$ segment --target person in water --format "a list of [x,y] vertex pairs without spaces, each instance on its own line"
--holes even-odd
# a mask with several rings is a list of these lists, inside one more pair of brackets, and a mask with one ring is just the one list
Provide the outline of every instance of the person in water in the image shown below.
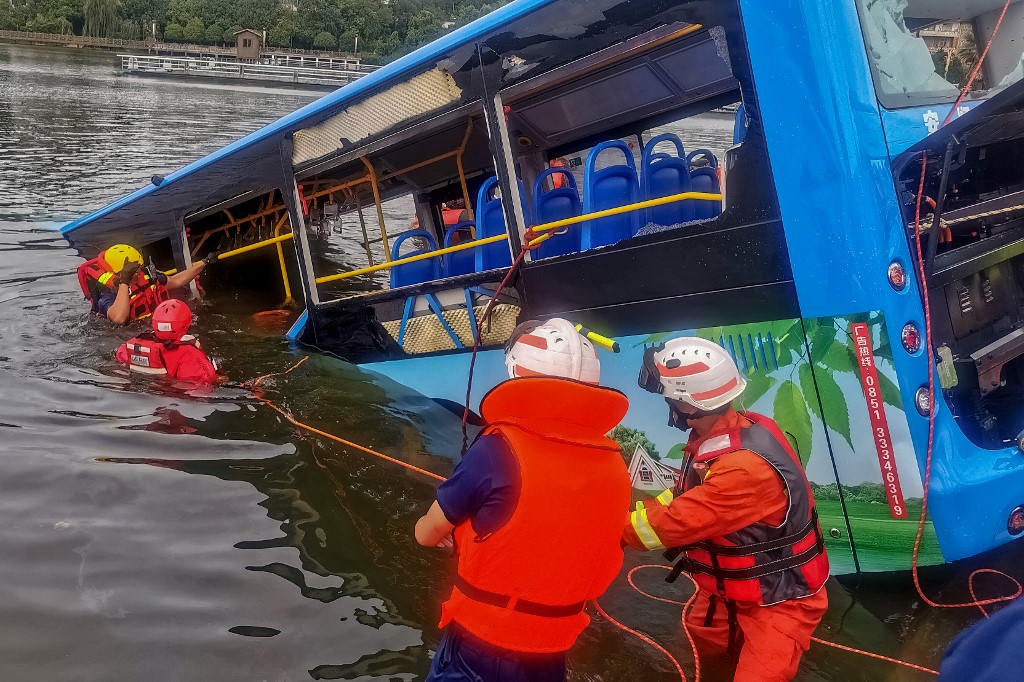
[[644,502],[630,516],[623,533],[623,543],[639,550],[665,550],[666,558],[678,561],[668,579],[673,580],[683,571],[690,573],[698,588],[693,607],[685,614],[686,624],[706,661],[724,656],[735,664],[735,682],[780,682],[792,680],[815,629],[828,608],[824,585],[829,574],[829,564],[810,486],[799,459],[778,425],[767,417],[734,409],[731,404],[747,386],[731,356],[720,345],[698,338],[679,338],[647,348],[639,378],[641,388],[663,395],[668,407],[670,425],[689,432],[682,472],[676,487]]
[[108,319],[115,324],[122,324],[151,315],[160,303],[169,299],[168,290],[185,287],[217,259],[218,254],[213,252],[183,271],[170,276],[148,271],[138,250],[126,244],[115,244],[78,267],[79,282],[84,295],[91,302],[92,312]]
[[140,335],[121,345],[114,354],[117,360],[127,364],[132,371],[154,375],[165,375],[178,380],[212,384],[218,381],[216,367],[207,356],[194,336],[187,334],[193,319],[191,311],[183,301],[171,299],[158,304],[152,315],[152,331]]
[[454,548],[458,556],[456,583],[442,609],[440,625],[444,630],[427,682],[486,680],[490,682],[556,682],[566,679],[565,655],[589,622],[584,605],[602,594],[616,577],[624,557],[620,542],[622,522],[629,512],[632,485],[618,445],[605,436],[625,416],[629,400],[620,392],[599,386],[600,364],[594,347],[565,319],[520,324],[507,344],[505,360],[510,379],[498,385],[482,399],[480,410],[486,425],[448,480],[437,488],[437,499],[415,526],[415,538],[422,546]]

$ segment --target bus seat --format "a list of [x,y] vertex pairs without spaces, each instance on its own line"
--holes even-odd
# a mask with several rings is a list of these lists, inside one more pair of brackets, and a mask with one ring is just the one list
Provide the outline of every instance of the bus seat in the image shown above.
[[[691,191],[689,159],[678,136],[669,133],[655,136],[644,147],[642,158],[641,185],[642,201]],[[694,201],[686,200],[646,209],[646,222],[652,222],[665,227],[694,220]],[[655,147],[661,143],[671,143],[675,148],[676,154],[655,153]]]
[[[439,279],[441,275],[441,257],[433,257],[393,267],[390,270],[390,288],[397,288]],[[400,234],[391,246],[391,260],[397,260],[402,257],[407,257],[433,251],[437,249],[435,238],[429,233],[423,230],[412,230]],[[405,241],[414,237],[423,237],[427,242],[428,248],[414,250],[401,256],[399,255],[401,247]]]
[[[691,162],[699,156],[703,155],[708,161],[708,165],[691,169],[691,190],[695,192],[720,193],[720,182],[718,172],[718,162],[713,153],[704,149],[698,149],[690,153],[686,158]],[[717,217],[722,213],[721,202],[695,201],[695,219],[703,220]]]
[[[479,189],[476,208],[476,238],[482,239],[503,234],[507,232],[501,200],[493,195],[498,186],[497,177],[492,177],[487,179]],[[512,260],[510,243],[505,240],[475,248],[475,270],[479,272],[511,266]],[[527,208],[524,204],[522,208],[525,221],[529,224],[530,220]],[[519,185],[520,196],[525,199],[525,190],[520,180]]]
[[[532,216],[537,225],[582,215],[582,205],[574,176],[568,169],[561,167],[551,167],[540,173],[535,180],[533,195]],[[537,258],[546,258],[575,252],[580,250],[580,225],[572,225],[539,245],[535,252]],[[547,178],[561,174],[565,181],[563,186],[544,192],[544,184]]]
[[740,103],[735,113],[733,132],[733,144],[741,144],[745,137],[748,125],[748,117],[747,117],[744,104]]
[[[627,144],[619,140],[612,140],[598,144],[589,152],[586,163],[584,186],[584,214],[635,203],[640,200],[639,184],[633,155]],[[631,237],[638,232],[641,222],[641,211],[630,212],[584,222],[581,231],[581,246],[584,250],[614,243]],[[617,150],[625,156],[625,163],[596,170],[596,162],[600,154],[607,150]]]
[[[444,277],[452,277],[473,272],[475,265],[475,249],[467,249],[444,255],[442,269]],[[474,227],[473,221],[461,221],[450,227],[446,232],[444,240],[444,248],[454,246],[454,239],[461,229],[471,234]]]

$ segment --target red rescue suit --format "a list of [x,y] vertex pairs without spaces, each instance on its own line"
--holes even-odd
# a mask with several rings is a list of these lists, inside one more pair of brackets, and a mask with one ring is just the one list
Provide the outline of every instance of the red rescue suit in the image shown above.
[[686,448],[685,474],[675,490],[645,503],[645,508],[633,514],[623,540],[634,547],[652,549],[665,545],[677,548],[666,554],[673,559],[683,554],[671,578],[684,570],[691,573],[699,589],[695,604],[687,614],[687,627],[705,646],[720,653],[738,654],[735,681],[788,681],[795,675],[801,655],[809,647],[810,637],[827,608],[827,596],[822,588],[828,576],[828,563],[810,489],[798,458],[777,426],[771,419],[750,413],[742,415],[730,409],[702,439],[693,432]]
[[[129,285],[130,306],[128,319],[133,320],[149,317],[160,303],[169,299],[169,295],[165,286],[155,279],[150,279],[141,267],[136,273]],[[116,292],[120,282],[104,258],[106,252],[101,252],[98,256],[80,265],[77,272],[79,283],[85,297],[92,300],[96,295],[90,286],[90,281],[94,281],[102,288]]]
[[132,371],[152,375],[167,375],[175,379],[208,383],[216,383],[216,368],[203,351],[198,341],[194,336],[184,335],[178,343],[159,340],[150,332],[134,338],[123,344],[117,350],[115,356],[118,361],[126,363]]
[[568,380],[548,377],[528,377],[504,382],[488,393],[481,403],[481,414],[488,424],[483,433],[499,435],[506,440],[518,464],[521,480],[519,499],[512,517],[501,529],[485,537],[477,537],[469,520],[456,527],[453,535],[458,553],[458,576],[450,597],[442,606],[441,628],[453,622],[480,639],[509,651],[547,653],[568,651],[590,621],[584,610],[587,601],[600,597],[617,575],[623,558],[620,542],[622,519],[627,515],[631,497],[630,480],[617,444],[604,435],[623,418],[629,405],[625,396],[615,391]]

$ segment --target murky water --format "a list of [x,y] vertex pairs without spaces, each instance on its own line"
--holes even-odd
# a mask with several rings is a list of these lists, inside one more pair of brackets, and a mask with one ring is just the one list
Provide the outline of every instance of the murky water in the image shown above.
[[[369,680],[422,679],[438,637],[435,623],[451,560],[414,544],[411,525],[433,497],[429,481],[296,430],[240,387],[188,394],[131,377],[113,362],[112,351],[127,334],[87,315],[73,273],[80,260],[54,230],[61,224],[238,137],[311,100],[310,93],[117,77],[113,55],[0,46],[0,439],[0,680]],[[268,395],[307,422],[444,474],[457,447],[458,421],[432,403],[394,387],[385,391],[349,364],[316,356],[294,373],[267,382]],[[818,635],[935,667],[950,638],[980,613],[931,611],[920,606],[906,575],[829,583],[833,607]],[[228,292],[198,306],[197,332],[228,374],[239,380],[285,369],[299,358],[280,339],[286,320],[268,328],[257,324]],[[639,641],[597,618],[571,656],[572,680],[678,680],[667,662]],[[692,660],[680,635],[678,607],[641,598],[620,580],[604,599],[606,609],[627,624],[647,632],[674,652],[689,670]],[[815,646],[801,665],[800,680],[920,680],[930,676]],[[929,586],[939,600],[965,599],[967,565],[936,572]],[[668,598],[686,597],[653,572],[638,574],[639,586]],[[973,561],[972,565],[1020,566],[1021,549]]]

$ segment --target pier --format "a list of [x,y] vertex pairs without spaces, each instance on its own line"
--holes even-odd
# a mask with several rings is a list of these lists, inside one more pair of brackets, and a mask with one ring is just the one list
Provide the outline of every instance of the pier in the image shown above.
[[359,63],[349,59],[312,58],[300,59],[298,55],[290,55],[290,63],[279,53],[275,64],[260,63],[210,58],[176,57],[120,54],[120,73],[127,75],[138,75],[221,78],[332,87],[341,87],[365,75],[379,67]]

